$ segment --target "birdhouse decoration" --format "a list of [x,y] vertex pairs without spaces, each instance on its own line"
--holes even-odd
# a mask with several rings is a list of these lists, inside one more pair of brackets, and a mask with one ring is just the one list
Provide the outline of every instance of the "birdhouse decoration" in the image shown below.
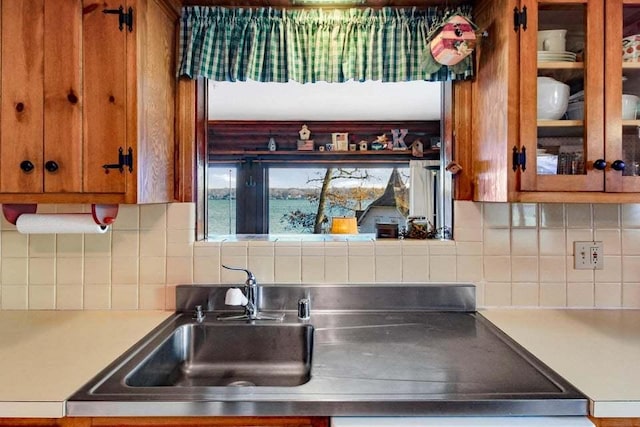
[[299,138],[297,141],[297,149],[300,151],[314,151],[314,141],[310,139],[311,133],[306,124],[304,124],[299,132]]
[[275,139],[272,137],[270,137],[268,143],[268,150],[271,151],[276,151],[277,149],[277,145]]
[[467,18],[459,14],[455,14],[443,20],[445,21],[433,30],[430,39],[429,46],[430,54],[436,62],[442,65],[451,66],[457,64],[472,53],[476,43],[476,26]]
[[310,136],[311,133],[306,124],[304,124],[299,132],[299,133],[300,140],[307,141],[305,140],[309,140]]

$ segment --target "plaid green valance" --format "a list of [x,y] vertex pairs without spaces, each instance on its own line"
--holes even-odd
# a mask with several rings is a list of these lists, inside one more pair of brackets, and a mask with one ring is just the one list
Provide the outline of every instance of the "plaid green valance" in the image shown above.
[[191,77],[203,76],[216,81],[244,81],[248,79],[265,82],[285,82],[292,80],[302,83],[319,81],[334,82],[374,80],[393,82],[416,80],[440,81],[472,77],[472,59],[471,55],[455,66],[426,70],[423,64],[423,52],[428,47],[427,34],[441,22],[446,11],[437,8],[421,9],[412,8],[402,9],[391,8],[373,9],[295,9],[199,7],[182,8],[179,76]]

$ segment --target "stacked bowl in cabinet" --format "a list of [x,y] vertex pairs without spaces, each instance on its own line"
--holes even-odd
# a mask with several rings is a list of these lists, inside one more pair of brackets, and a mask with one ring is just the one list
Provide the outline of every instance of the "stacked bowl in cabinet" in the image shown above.
[[558,120],[563,117],[567,110],[569,98],[569,86],[550,77],[537,77],[537,120]]

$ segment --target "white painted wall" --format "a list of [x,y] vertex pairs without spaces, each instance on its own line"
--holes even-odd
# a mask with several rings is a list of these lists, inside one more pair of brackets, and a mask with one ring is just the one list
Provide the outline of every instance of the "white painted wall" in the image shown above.
[[211,82],[209,88],[209,119],[214,120],[439,120],[441,107],[441,83],[420,81],[392,83],[384,83],[377,81],[334,83],[319,82],[311,84],[302,84],[295,82],[284,83],[238,82]]

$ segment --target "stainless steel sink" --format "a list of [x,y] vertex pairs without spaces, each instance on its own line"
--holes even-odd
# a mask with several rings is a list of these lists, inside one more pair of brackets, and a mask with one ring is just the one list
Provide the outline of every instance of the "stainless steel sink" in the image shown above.
[[195,387],[228,386],[297,386],[308,382],[310,378],[313,337],[313,326],[305,324],[247,324],[194,323],[179,326],[125,377],[125,385],[132,387]]
[[[475,311],[474,287],[469,285],[430,285],[418,286],[344,286],[336,285],[263,287],[260,300],[265,313],[285,315],[282,321],[219,321],[218,316],[231,314],[225,304],[226,287],[190,285],[177,287],[175,313],[67,400],[67,414],[74,416],[240,416],[249,415],[272,416],[339,416],[448,416],[495,416],[584,415],[588,413],[586,397],[499,330]],[[311,300],[310,320],[298,319],[297,304],[302,297]],[[207,316],[201,324],[193,319],[195,306],[204,306]]]

